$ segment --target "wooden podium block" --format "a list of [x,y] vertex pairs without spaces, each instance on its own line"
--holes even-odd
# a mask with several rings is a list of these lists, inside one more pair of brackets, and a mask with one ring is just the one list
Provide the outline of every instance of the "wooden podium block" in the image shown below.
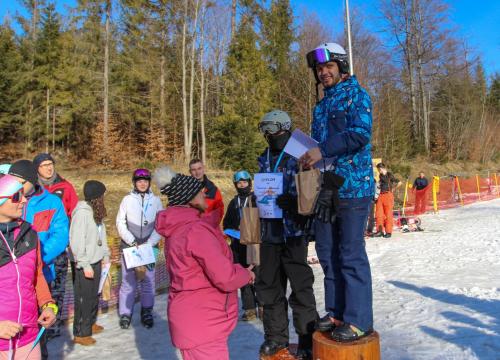
[[313,360],[380,360],[380,349],[379,336],[377,332],[375,332],[354,342],[343,343],[332,340],[329,332],[323,332],[316,331],[313,336]]

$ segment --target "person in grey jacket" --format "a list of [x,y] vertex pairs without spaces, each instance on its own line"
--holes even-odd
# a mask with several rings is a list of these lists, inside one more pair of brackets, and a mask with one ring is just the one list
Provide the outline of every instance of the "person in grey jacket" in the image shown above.
[[[156,214],[164,208],[159,197],[154,195],[150,188],[151,180],[150,170],[141,168],[134,171],[132,178],[133,190],[122,199],[116,220],[116,227],[122,240],[121,245],[122,249],[147,243],[151,245],[157,254],[158,250],[157,245],[161,237],[155,230]],[[141,322],[146,329],[154,326],[153,312],[155,289],[155,264],[148,265],[143,273],[135,270],[138,268],[127,268],[123,255],[121,261],[122,282],[120,286],[119,301],[119,313],[120,317],[119,324],[122,329],[129,329],[134,306],[137,288],[140,287],[141,307]]]
[[91,335],[102,331],[103,327],[96,324],[98,305],[98,292],[102,266],[109,263],[110,252],[108,248],[105,225],[103,220],[106,215],[106,209],[104,205],[104,195],[106,188],[104,184],[95,180],[89,180],[84,185],[84,193],[85,201],[79,201],[72,213],[72,217],[70,229],[70,246],[72,259],[71,263],[74,283],[74,295],[75,303],[73,328],[74,342],[85,346],[92,345],[97,341]]

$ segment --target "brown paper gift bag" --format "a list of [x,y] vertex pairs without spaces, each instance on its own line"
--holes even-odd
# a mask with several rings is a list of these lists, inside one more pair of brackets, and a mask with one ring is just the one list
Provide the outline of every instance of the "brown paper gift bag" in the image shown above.
[[240,243],[244,245],[255,244],[261,244],[260,223],[260,217],[258,208],[253,206],[251,197],[250,196],[249,207],[242,207],[242,218],[240,224]]
[[303,171],[301,165],[299,171],[295,176],[295,179],[298,196],[298,213],[302,215],[310,215],[314,213],[314,208],[318,195],[320,191],[321,183],[321,173],[319,169],[315,168],[307,171]]
[[248,265],[252,264],[256,266],[260,266],[260,244],[249,244],[251,245],[247,245],[247,252],[246,261]]
[[102,300],[105,301],[110,301],[111,299],[111,276],[108,272],[108,274],[105,280],[102,291]]

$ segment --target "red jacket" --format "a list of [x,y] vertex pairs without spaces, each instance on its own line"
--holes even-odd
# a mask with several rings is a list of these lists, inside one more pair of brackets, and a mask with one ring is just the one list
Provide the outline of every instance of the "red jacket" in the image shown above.
[[232,254],[214,216],[202,216],[195,208],[174,206],[158,213],[156,224],[156,231],[165,237],[165,253],[167,268],[171,280],[168,303],[168,316],[171,339],[174,346],[181,349],[188,349],[217,340],[227,338],[237,324],[238,306],[237,289],[249,283],[250,277],[248,271],[238,264],[233,264]]
[[68,181],[57,175],[55,180],[53,184],[44,186],[49,192],[58,196],[62,201],[67,215],[69,220],[71,220],[71,215],[78,201],[78,197],[76,192],[72,184]]
[[213,182],[208,179],[205,174],[203,182],[204,186],[203,190],[205,194],[205,198],[207,206],[206,213],[217,212],[218,220],[218,225],[223,218],[224,214],[224,205],[222,195],[220,191]]

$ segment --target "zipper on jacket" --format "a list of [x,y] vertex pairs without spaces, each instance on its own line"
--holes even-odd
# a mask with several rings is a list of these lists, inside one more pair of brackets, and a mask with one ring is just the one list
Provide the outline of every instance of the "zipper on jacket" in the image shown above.
[[229,293],[226,294],[225,307],[226,317],[229,318],[228,309]]
[[143,193],[141,193],[141,217],[140,238],[141,242],[143,237],[142,234],[144,219],[144,200],[145,194]]

